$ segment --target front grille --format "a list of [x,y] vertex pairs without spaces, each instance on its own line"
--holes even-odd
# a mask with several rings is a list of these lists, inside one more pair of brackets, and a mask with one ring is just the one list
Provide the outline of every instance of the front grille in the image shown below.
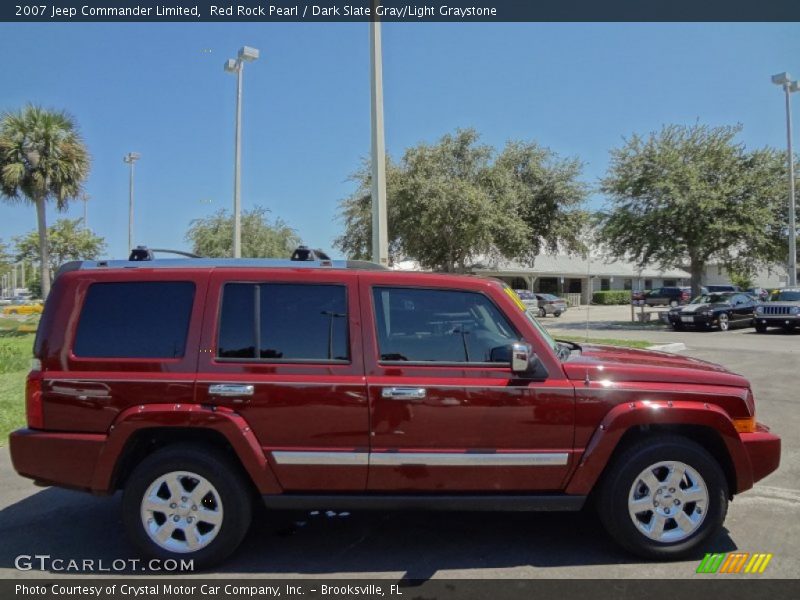
[[791,314],[791,307],[787,306],[775,306],[763,305],[763,314],[768,315],[787,315]]

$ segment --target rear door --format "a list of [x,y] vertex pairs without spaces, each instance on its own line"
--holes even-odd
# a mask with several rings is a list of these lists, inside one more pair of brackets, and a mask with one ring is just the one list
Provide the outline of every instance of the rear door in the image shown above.
[[397,286],[381,275],[363,274],[360,299],[365,310],[364,339],[368,389],[371,412],[372,445],[368,489],[375,492],[406,491],[431,492],[475,491],[486,492],[559,490],[573,457],[574,389],[559,370],[551,368],[552,376],[539,382],[521,381],[512,378],[506,350],[509,344],[522,338],[518,322],[526,318],[520,310],[515,323],[506,317],[487,293],[440,287]]
[[297,269],[258,269],[230,271],[219,269],[211,275],[205,322],[197,385],[199,402],[230,406],[239,412],[251,426],[283,488],[288,491],[363,491],[366,487],[369,441],[368,410],[361,348],[357,280],[354,274],[339,270]]

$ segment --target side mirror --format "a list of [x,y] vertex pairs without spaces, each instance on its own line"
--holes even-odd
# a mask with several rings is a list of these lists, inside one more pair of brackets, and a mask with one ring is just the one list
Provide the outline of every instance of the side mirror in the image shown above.
[[531,348],[527,343],[517,342],[511,345],[511,370],[514,376],[526,379],[546,379],[547,375],[547,371]]

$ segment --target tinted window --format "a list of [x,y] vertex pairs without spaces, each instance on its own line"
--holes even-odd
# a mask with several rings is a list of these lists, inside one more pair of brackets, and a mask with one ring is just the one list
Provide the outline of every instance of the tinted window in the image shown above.
[[508,349],[510,343],[519,340],[519,336],[492,302],[482,294],[456,291],[403,288],[374,288],[373,293],[381,361],[396,361],[477,362],[509,362]]
[[256,295],[258,286],[251,284],[228,284],[224,286],[224,291],[218,339],[218,356],[224,358],[255,358],[256,341],[255,318]]
[[123,283],[95,283],[90,286],[81,313],[73,351],[76,356],[94,358],[176,358],[184,355],[187,335],[195,289],[192,282],[127,282]]
[[236,284],[226,284],[224,290],[217,349],[218,357],[272,360],[349,360],[349,347],[346,288],[338,285],[280,284]]

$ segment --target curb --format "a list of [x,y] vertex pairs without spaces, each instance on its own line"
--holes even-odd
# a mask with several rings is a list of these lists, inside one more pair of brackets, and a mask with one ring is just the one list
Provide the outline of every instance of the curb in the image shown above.
[[687,349],[686,344],[679,342],[675,343],[671,343],[649,346],[647,350],[675,353],[683,351]]

